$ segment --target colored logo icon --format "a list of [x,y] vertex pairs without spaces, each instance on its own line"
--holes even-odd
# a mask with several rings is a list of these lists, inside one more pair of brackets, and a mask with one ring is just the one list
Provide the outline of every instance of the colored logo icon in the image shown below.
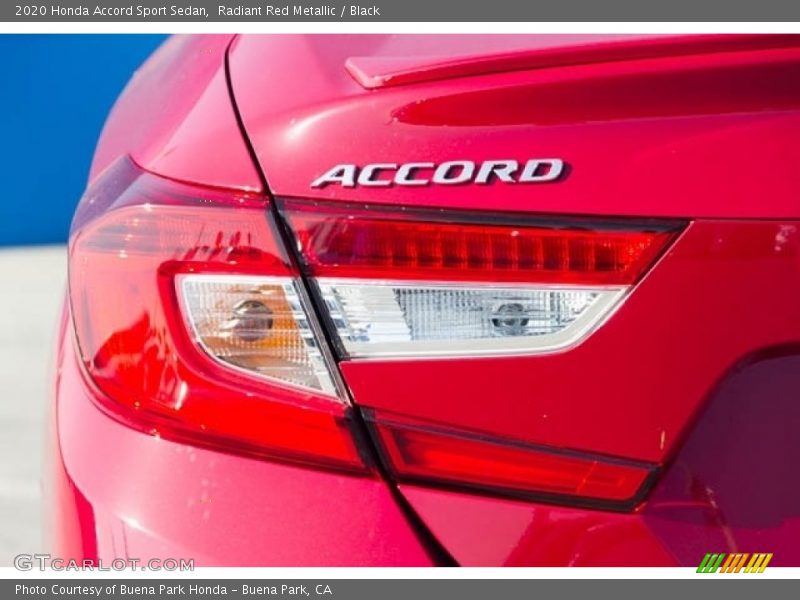
[[697,569],[697,573],[713,573],[717,572],[724,573],[763,573],[767,567],[773,556],[773,553],[736,553],[732,554],[720,553],[707,553]]

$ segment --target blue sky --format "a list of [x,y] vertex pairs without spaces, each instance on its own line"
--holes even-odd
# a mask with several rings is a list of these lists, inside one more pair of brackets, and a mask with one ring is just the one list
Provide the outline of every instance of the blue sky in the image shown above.
[[0,80],[0,133],[4,138],[0,146],[0,161],[3,184],[3,197],[0,201],[0,246],[64,242],[66,238],[73,210],[84,188],[94,146],[108,112],[132,73],[166,37],[158,35],[1,35],[0,50],[5,57],[4,72]]

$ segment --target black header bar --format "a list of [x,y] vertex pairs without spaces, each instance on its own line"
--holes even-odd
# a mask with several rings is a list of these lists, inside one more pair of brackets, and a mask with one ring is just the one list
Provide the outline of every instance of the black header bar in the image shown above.
[[196,23],[209,22],[773,22],[800,21],[800,3],[795,0],[484,0],[377,0],[360,3],[340,2],[288,2],[264,0],[148,0],[128,2],[124,0],[33,0],[29,2],[4,0],[0,5],[0,22],[192,22]]

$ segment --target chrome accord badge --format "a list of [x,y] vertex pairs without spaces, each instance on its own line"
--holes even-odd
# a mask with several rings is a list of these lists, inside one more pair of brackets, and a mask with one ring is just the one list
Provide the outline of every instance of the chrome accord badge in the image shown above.
[[438,164],[431,162],[411,162],[402,164],[388,163],[375,163],[359,167],[353,164],[338,164],[312,182],[311,187],[318,188],[337,183],[343,187],[367,186],[372,187],[443,185],[455,185],[468,183],[487,184],[495,180],[504,183],[538,183],[551,182],[560,178],[564,172],[564,161],[560,159],[530,159],[520,169],[520,163],[515,160],[488,160],[478,164],[472,161],[461,160],[449,161]]

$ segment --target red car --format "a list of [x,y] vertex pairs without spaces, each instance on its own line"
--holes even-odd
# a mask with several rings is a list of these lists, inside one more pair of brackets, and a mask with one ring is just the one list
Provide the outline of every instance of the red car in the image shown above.
[[48,486],[52,554],[67,558],[187,558],[199,565],[465,565],[696,566],[708,552],[774,553],[771,565],[800,565],[800,147],[800,37],[780,35],[746,36],[336,36],[190,36],[171,39],[138,71],[113,110],[97,147],[88,187],[74,218],[69,247],[69,291],[60,328]]

